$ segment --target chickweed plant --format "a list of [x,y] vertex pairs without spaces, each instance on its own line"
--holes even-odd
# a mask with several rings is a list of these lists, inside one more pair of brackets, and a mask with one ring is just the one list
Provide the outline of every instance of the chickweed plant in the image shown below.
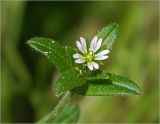
[[93,38],[87,39],[80,37],[80,39],[76,41],[77,49],[70,46],[62,46],[57,42],[53,40],[48,38],[44,38],[36,37],[29,40],[27,42],[30,47],[44,55],[52,61],[59,71],[61,75],[56,82],[55,93],[57,97],[61,96],[62,98],[54,109],[54,110],[38,121],[38,123],[75,123],[78,119],[80,110],[78,105],[72,102],[74,98],[79,96],[75,94],[86,96],[119,96],[119,95],[123,96],[140,95],[141,91],[137,84],[129,79],[123,76],[108,72],[102,70],[101,66],[105,60],[107,61],[111,57],[109,54],[119,32],[119,26],[115,23],[111,23],[98,32]]

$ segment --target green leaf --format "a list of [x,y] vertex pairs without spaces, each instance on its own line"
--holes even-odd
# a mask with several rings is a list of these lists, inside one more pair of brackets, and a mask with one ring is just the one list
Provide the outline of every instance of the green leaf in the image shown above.
[[107,96],[124,95],[140,95],[141,93],[141,91],[137,84],[125,77],[118,75],[110,73],[105,73],[107,74],[109,78],[107,79],[102,78],[101,80],[99,77],[97,81],[97,79],[90,81],[86,80],[86,83],[83,85],[74,89],[73,91],[81,95],[92,96]]
[[106,73],[100,70],[98,70],[92,73],[90,73],[92,74],[84,79],[88,80],[93,81],[95,80],[102,79],[109,79],[109,75]]
[[77,53],[75,52],[77,51],[73,48],[69,46],[65,46],[66,54],[67,54],[67,58],[65,59],[67,59],[69,64],[70,64],[71,67],[74,67],[75,65],[74,59],[73,58],[73,54]]
[[79,106],[75,104],[66,104],[62,110],[60,112],[56,113],[56,115],[55,117],[53,111],[48,114],[43,118],[39,121],[38,120],[37,124],[52,123],[74,123],[78,120],[79,116]]
[[97,35],[98,37],[103,39],[102,42],[103,40],[102,46],[103,46],[108,49],[111,49],[119,32],[119,28],[118,24],[114,23],[111,24],[103,28]]
[[74,69],[71,69],[67,70],[63,73],[62,74],[56,83],[56,95],[59,95],[66,91],[70,90],[74,88],[83,84],[84,82],[84,78],[78,76],[78,72]]
[[61,72],[62,72],[70,68],[71,67],[69,61],[68,63],[68,58],[65,51],[65,48],[60,46],[58,43],[51,39],[46,38],[42,38],[36,37],[37,38],[33,38],[26,42],[30,45],[28,46],[30,46],[36,50],[49,58]]

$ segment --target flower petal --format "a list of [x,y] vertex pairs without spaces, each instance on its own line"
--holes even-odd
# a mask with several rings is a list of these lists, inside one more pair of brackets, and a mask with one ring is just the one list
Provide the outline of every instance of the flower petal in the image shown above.
[[96,56],[94,60],[103,60],[108,58],[108,56]]
[[96,69],[99,69],[99,65],[95,62],[92,62],[92,66]]
[[89,70],[93,71],[93,66],[91,62],[90,61],[87,65],[89,69]]
[[93,37],[92,41],[91,39],[90,49],[93,50],[95,49],[97,42],[98,37],[96,36],[94,37]]
[[75,60],[75,64],[76,63],[80,64],[85,62],[86,61],[82,58],[79,58]]
[[83,49],[83,51],[87,53],[87,49],[86,40],[82,37],[80,37],[80,39]]
[[102,42],[102,38],[101,38],[97,41],[95,49],[93,50],[94,54],[101,46]]
[[107,50],[104,50],[102,51],[97,54],[96,53],[96,57],[104,56],[105,55],[109,53],[111,51]]
[[79,58],[83,58],[83,56],[81,54],[77,53],[73,55],[73,58],[78,59]]
[[82,44],[78,41],[76,41],[76,44],[79,50],[83,53],[84,53],[84,50]]

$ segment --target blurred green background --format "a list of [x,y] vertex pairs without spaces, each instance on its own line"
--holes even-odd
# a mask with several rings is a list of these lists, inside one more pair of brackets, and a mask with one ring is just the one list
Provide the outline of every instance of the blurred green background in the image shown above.
[[112,22],[118,23],[120,27],[120,33],[116,43],[109,55],[110,57],[105,63],[104,70],[126,76],[138,83],[143,92],[143,96],[137,96],[123,97],[119,96],[115,97],[85,97],[79,96],[77,101],[80,106],[80,117],[78,122],[98,123],[107,122],[135,122],[154,123],[159,122],[159,87],[158,80],[159,74],[158,70],[159,42],[159,1],[149,2],[115,2],[104,1],[98,2],[94,1],[90,2],[43,2],[5,1],[1,1],[1,66],[1,122],[34,122],[38,120],[46,114],[50,112],[58,102],[59,98],[55,97],[54,90],[54,84],[59,75],[53,64],[45,57],[35,52],[27,46],[26,41],[31,38],[36,36],[52,38],[64,45],[65,44],[75,46],[75,41],[79,39],[80,36],[87,37],[92,37],[104,26]]

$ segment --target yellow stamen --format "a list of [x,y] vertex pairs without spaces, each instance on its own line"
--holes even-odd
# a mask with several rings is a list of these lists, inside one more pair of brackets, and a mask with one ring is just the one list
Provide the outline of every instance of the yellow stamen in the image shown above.
[[92,61],[93,60],[95,56],[93,52],[90,50],[89,53],[88,53],[84,55],[84,59],[88,62]]

